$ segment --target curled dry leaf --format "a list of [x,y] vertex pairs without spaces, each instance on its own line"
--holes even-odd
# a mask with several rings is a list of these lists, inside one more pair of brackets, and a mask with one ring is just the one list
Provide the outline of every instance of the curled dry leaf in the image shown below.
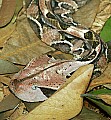
[[110,105],[111,105],[111,94],[102,94],[97,96],[104,101],[106,103]]
[[16,0],[2,0],[2,5],[0,11],[0,27],[2,27],[8,24],[11,20],[14,14],[16,6]]
[[108,65],[108,66],[104,72],[105,73],[101,74],[102,75],[98,77],[91,81],[90,85],[88,89],[89,90],[90,90],[95,87],[101,85],[107,84],[111,84],[111,61]]
[[[14,96],[14,95],[10,93],[6,98],[5,96],[5,100],[4,98],[0,103],[0,112],[2,112],[13,109],[20,103],[20,100]],[[13,101],[13,102],[12,103],[12,101]],[[10,105],[10,103],[11,103],[11,104]]]
[[75,12],[73,16],[74,20],[80,23],[84,26],[89,27],[91,27],[93,23],[98,10],[98,7],[100,3],[100,0],[90,0],[89,2],[77,11]]
[[50,120],[54,119],[61,120],[66,120],[71,118],[75,116],[81,111],[83,104],[83,98],[79,96],[84,93],[85,93],[86,89],[88,86],[92,73],[93,69],[93,65],[92,64],[81,67],[77,70],[67,81],[58,91],[47,100],[42,103],[28,114],[25,116],[20,117],[16,120],[21,120],[25,119],[29,120],[33,119],[34,120],[40,119],[38,120]]
[[103,86],[106,88],[111,89],[111,84],[104,84]]
[[[0,47],[3,47],[4,44],[10,36],[14,31],[15,29],[16,23],[12,23],[12,22],[6,26],[2,28],[0,28]],[[6,33],[7,33],[7,34],[6,35]]]
[[6,85],[9,85],[11,79],[8,77],[3,76],[5,75],[0,75],[0,82]]
[[3,100],[4,96],[3,92],[3,88],[1,86],[0,89],[0,102]]
[[100,0],[100,3],[98,11],[94,22],[93,23],[92,27],[90,28],[93,30],[97,33],[101,33],[100,32],[103,26],[106,21],[111,15],[111,1],[109,0]]
[[15,15],[17,15],[19,13],[23,6],[23,0],[16,0],[16,4]]
[[20,103],[15,110],[9,117],[10,120],[15,120],[15,119],[19,117],[17,116],[22,116],[23,114],[24,112],[25,114],[25,105],[22,103]]
[[62,51],[52,51],[48,53],[46,53],[50,56],[51,55],[52,56],[56,59],[64,59],[69,60],[73,59],[73,55],[61,52]]
[[12,63],[8,61],[4,60],[1,60],[0,58],[0,74],[14,73],[18,72],[20,69]]
[[13,109],[14,110],[9,110],[5,112],[0,113],[0,118],[1,120],[5,120],[9,118],[10,114],[11,116],[15,110]]
[[87,62],[84,62],[72,60],[55,60],[53,57],[51,58],[46,55],[44,55],[38,59],[36,58],[31,61],[25,68],[18,73],[14,75],[11,81],[10,88],[16,96],[25,101],[32,102],[42,101],[48,98],[45,96],[40,88],[46,88],[56,90],[66,81],[66,77],[70,75],[70,73],[72,73],[76,70],[81,66],[88,64]]
[[46,53],[52,50],[55,50],[53,49],[45,44],[46,43],[41,42],[37,37],[31,28],[27,20],[28,19],[24,19],[22,22],[18,22],[17,24],[16,31],[14,31],[12,35],[11,35],[9,40],[8,40],[4,46],[0,56],[1,59],[3,59],[11,61],[12,63],[16,63],[26,65],[32,58],[41,56],[41,55]]

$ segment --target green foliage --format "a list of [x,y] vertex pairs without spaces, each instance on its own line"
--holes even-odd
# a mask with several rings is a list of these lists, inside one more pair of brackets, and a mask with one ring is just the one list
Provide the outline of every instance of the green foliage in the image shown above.
[[93,91],[92,91],[86,94],[81,95],[84,97],[85,97],[94,103],[102,109],[108,114],[111,116],[111,106],[106,103],[102,100],[101,99],[99,96],[100,95],[104,95],[102,94],[107,95],[111,95],[111,90],[107,89],[101,89]]
[[111,40],[111,16],[106,22],[101,32],[100,33],[100,37],[106,42]]

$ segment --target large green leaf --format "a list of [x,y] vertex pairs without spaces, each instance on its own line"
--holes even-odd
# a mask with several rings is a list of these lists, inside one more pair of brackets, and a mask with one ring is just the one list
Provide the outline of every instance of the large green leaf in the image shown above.
[[111,16],[106,22],[101,32],[100,33],[100,37],[106,42],[111,40]]
[[98,106],[105,111],[111,116],[111,106],[110,106],[103,101],[102,101],[100,97],[97,96],[100,95],[104,95],[102,94],[106,95],[104,94],[110,94],[111,96],[111,90],[107,89],[101,89],[93,91],[92,91],[86,94],[82,95],[83,96],[87,98]]

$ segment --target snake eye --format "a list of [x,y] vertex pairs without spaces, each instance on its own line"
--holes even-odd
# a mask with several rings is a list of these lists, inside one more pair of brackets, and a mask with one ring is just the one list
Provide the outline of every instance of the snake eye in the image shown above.
[[31,86],[32,90],[35,90],[39,87],[36,85],[32,85],[32,88]]
[[86,32],[84,35],[85,39],[93,39],[93,33],[90,31]]

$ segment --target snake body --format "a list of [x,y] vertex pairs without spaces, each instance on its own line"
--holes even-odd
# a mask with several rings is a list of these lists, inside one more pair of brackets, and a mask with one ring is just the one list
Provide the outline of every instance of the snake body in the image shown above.
[[[100,60],[104,58],[105,64],[107,63],[107,46],[100,38],[98,34],[91,30],[74,21],[73,17],[72,17],[75,11],[77,11],[79,7],[80,7],[87,3],[88,0],[35,0],[37,1],[33,0],[32,1],[27,9],[28,12],[27,17],[31,20],[35,22],[37,24],[40,31],[39,36],[40,34],[40,39],[47,44],[63,52],[68,53],[73,55],[73,59],[83,62],[81,61],[90,61],[95,64],[95,69],[98,65],[98,69],[99,67],[101,72],[102,70],[103,72],[104,66],[99,65],[100,61]],[[33,9],[32,10],[32,11],[29,10]]]
[[107,65],[107,46],[100,38],[98,34],[91,30],[74,21],[72,17],[72,16],[76,10],[87,2],[87,0],[32,0],[28,8],[27,9],[27,18],[28,18],[36,24],[38,29],[37,35],[43,42],[52,47],[60,51],[73,55],[73,59],[68,60],[64,59],[60,60],[56,59],[52,56],[52,57],[45,55],[39,58],[40,59],[35,58],[31,61],[29,63],[25,68],[14,75],[10,83],[10,88],[13,93],[19,98],[25,101],[32,102],[43,101],[47,99],[47,98],[42,91],[41,88],[46,88],[55,90],[59,89],[62,84],[67,80],[67,77],[70,77],[74,71],[75,71],[80,67],[91,63],[94,64],[94,69],[93,73],[92,78],[96,77],[102,73],[105,69]]

